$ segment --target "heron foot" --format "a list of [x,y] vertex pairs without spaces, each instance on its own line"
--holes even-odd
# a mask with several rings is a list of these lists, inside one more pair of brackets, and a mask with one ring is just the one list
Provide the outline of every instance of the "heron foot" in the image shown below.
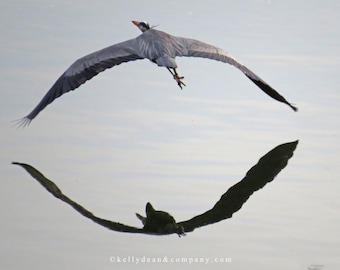
[[176,81],[179,87],[182,89],[182,86],[187,86],[183,83],[182,79],[184,79],[184,77],[182,76],[177,75],[179,74],[174,74],[173,77]]

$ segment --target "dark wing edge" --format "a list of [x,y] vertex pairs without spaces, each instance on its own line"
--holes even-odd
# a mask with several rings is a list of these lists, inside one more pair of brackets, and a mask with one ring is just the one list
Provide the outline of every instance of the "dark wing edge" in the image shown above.
[[190,39],[186,38],[176,37],[179,44],[185,44],[186,50],[179,50],[176,56],[180,56],[197,57],[206,58],[227,63],[234,66],[244,73],[245,75],[263,91],[268,95],[277,101],[285,103],[295,111],[299,109],[293,105],[289,102],[266,82],[248,68],[243,65],[228,53],[220,48],[214,46],[194,39]]
[[79,213],[85,217],[102,226],[114,231],[130,233],[146,233],[142,229],[130,226],[120,223],[100,218],[96,216],[82,206],[65,195],[62,192],[56,184],[47,178],[32,166],[24,163],[16,162],[12,162],[12,164],[18,165],[25,169],[31,176],[35,179],[49,192],[55,197],[68,204],[72,207]]
[[280,94],[269,85],[266,83],[261,79],[260,80],[247,75],[246,73],[245,75],[262,90],[267,94],[274,99],[278,101],[286,104],[294,110],[295,112],[298,111],[298,108],[291,103],[289,102]]
[[58,79],[53,85],[34,109],[25,117],[16,121],[18,127],[24,127],[29,125],[32,120],[49,104],[62,95],[77,88],[101,72],[105,70],[126,62],[142,59],[134,50],[134,39],[132,39],[106,48],[83,57],[75,61]]
[[277,146],[260,159],[256,165],[255,165],[247,172],[245,177],[239,182],[227,190],[227,192],[222,195],[219,201],[215,204],[213,208],[186,221],[179,222],[178,225],[183,226],[185,232],[191,232],[196,228],[215,223],[225,219],[231,218],[234,213],[241,209],[242,206],[254,192],[264,187],[268,183],[272,181],[287,164],[289,159],[292,157],[299,141],[294,141]]

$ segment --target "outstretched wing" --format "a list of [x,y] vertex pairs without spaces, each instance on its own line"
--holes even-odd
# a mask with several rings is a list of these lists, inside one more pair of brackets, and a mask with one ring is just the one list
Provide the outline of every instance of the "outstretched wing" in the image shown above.
[[[259,162],[248,171],[244,179],[229,189],[215,205],[212,209],[187,221],[178,222],[177,225],[184,229],[180,234],[187,232],[191,232],[196,228],[212,224],[231,217],[233,213],[237,212],[253,193],[264,186],[269,182],[273,180],[276,175],[287,165],[288,160],[292,157],[293,153],[299,141],[289,143],[283,144],[276,147],[259,160]],[[155,235],[163,235],[177,232],[159,232],[147,231],[142,228],[137,228],[113,221],[99,218],[79,204],[66,196],[62,192],[55,183],[48,179],[33,167],[27,164],[16,162],[12,164],[20,165],[48,191],[57,198],[72,206],[75,210],[85,217],[102,226],[114,231],[132,233],[137,233]]]
[[79,87],[79,86],[106,69],[113,67],[122,63],[136,60],[144,58],[138,55],[138,49],[136,45],[136,39],[132,39],[127,41],[113,45],[85,56],[75,61],[59,78],[50,89],[39,103],[33,110],[32,112],[22,119],[19,124],[24,126],[29,124],[47,105],[51,103],[57,98],[66,93]]
[[120,223],[100,218],[96,216],[82,206],[66,196],[62,192],[55,183],[48,179],[46,177],[33,167],[27,164],[16,162],[12,162],[12,164],[20,165],[22,167],[54,196],[59,199],[63,201],[71,206],[78,212],[82,215],[90,219],[94,222],[111,230],[120,232],[137,233],[144,233],[143,229],[130,226]]
[[267,94],[271,97],[276,100],[284,103],[291,107],[295,112],[298,109],[290,103],[281,95],[268,84],[257,75],[245,66],[243,65],[228,53],[220,48],[214,46],[197,40],[179,37],[176,37],[178,45],[180,44],[186,48],[186,50],[177,50],[177,56],[197,57],[206,58],[230,64],[234,66],[240,70],[252,81],[261,89]]
[[190,232],[197,228],[218,222],[232,217],[233,213],[237,212],[254,192],[264,187],[267,183],[272,181],[281,170],[287,165],[288,161],[293,155],[293,153],[297,146],[298,141],[287,143],[278,146],[269,152],[259,160],[259,162],[249,170],[244,178],[239,182],[227,190],[227,192],[221,196],[220,200],[215,204],[213,208],[200,215],[198,215],[189,220],[177,223],[184,228],[184,232]]

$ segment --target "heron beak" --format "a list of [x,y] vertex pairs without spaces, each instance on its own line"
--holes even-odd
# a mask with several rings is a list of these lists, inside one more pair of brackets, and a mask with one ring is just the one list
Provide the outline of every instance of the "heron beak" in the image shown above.
[[137,26],[138,26],[140,22],[138,21],[134,21],[133,19],[132,23]]

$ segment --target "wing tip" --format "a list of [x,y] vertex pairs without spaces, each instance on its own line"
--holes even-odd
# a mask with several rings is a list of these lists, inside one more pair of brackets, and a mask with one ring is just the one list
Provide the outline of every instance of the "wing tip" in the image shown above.
[[254,78],[247,74],[244,74],[254,83],[263,91],[268,95],[274,99],[280,102],[282,102],[286,104],[292,109],[296,112],[298,111],[298,108],[289,102],[280,94],[278,92],[265,82],[260,79]]
[[21,165],[21,163],[20,162],[12,161],[11,164],[16,165]]
[[14,120],[12,122],[12,126],[18,128],[22,128],[22,129],[30,125],[30,124],[32,120],[29,116],[26,116],[20,119]]
[[288,101],[287,104],[290,108],[291,107],[296,113],[298,110],[298,108],[290,103]]

